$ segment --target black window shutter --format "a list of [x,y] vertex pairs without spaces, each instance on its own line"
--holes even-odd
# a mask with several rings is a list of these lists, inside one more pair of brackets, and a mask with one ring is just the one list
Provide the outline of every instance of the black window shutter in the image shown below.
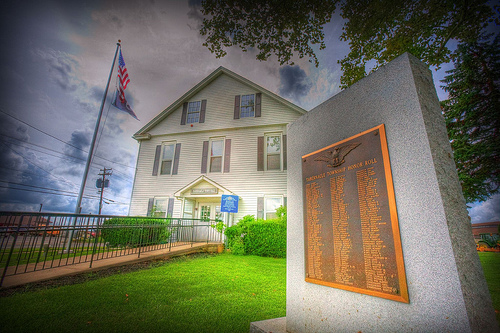
[[154,202],[154,198],[150,198],[148,202],[147,216],[151,216],[151,213],[153,208]]
[[226,173],[230,172],[230,164],[231,146],[231,139],[226,139],[225,142],[224,162],[224,173]]
[[287,137],[286,135],[282,135],[282,139],[283,143],[282,142],[283,154],[283,170],[287,170]]
[[185,125],[186,124],[187,114],[188,102],[185,102],[183,105],[183,107],[181,119],[181,125]]
[[173,165],[172,175],[177,175],[178,171],[179,160],[181,148],[181,143],[177,143],[175,149],[175,154],[174,158]]
[[205,122],[205,118],[206,108],[207,100],[202,100],[201,102],[201,106],[199,119],[199,123],[203,123]]
[[161,145],[157,145],[156,148],[154,161],[152,175],[154,176],[158,176],[159,162],[161,154],[161,150],[162,146]]
[[258,136],[258,147],[257,166],[257,171],[264,171],[264,136],[260,136],[259,138]]
[[207,173],[207,163],[208,155],[209,141],[204,141],[203,144],[202,160],[201,165],[201,173]]
[[173,216],[174,202],[175,199],[173,198],[169,198],[168,202],[167,215],[166,217],[171,217]]
[[255,117],[261,117],[261,93],[257,93],[255,99]]
[[235,97],[234,110],[234,119],[239,119],[240,117],[240,95],[236,95]]
[[257,218],[264,219],[264,197],[258,197],[257,200]]
[[286,195],[283,199],[283,206],[285,206],[286,208],[287,204],[287,198]]

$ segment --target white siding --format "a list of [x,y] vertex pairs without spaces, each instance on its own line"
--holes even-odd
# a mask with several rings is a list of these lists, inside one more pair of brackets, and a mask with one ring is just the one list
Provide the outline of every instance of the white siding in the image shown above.
[[[239,213],[234,216],[235,222],[246,214],[257,215],[257,197],[268,195],[286,195],[287,183],[287,170],[275,171],[257,171],[257,138],[267,133],[278,132],[286,135],[286,124],[295,120],[302,115],[262,93],[262,117],[253,118],[233,119],[234,109],[234,96],[255,93],[251,88],[225,75],[221,75],[188,101],[207,99],[205,123],[180,125],[182,106],[149,131],[152,139],[140,141],[139,155],[137,161],[137,168],[129,215],[146,215],[149,198],[158,197],[173,197],[174,193],[201,176],[201,166],[203,143],[213,137],[224,137],[231,140],[230,173],[205,173],[206,177],[219,184],[240,197]],[[177,175],[164,175],[152,176],[153,165],[156,146],[166,141],[174,141],[181,144],[181,149]],[[173,217],[181,217],[182,200],[175,200]]]
[[258,92],[234,79],[226,75],[222,74],[202,90],[187,101],[199,101],[205,99],[207,100],[205,123],[195,123],[192,128],[190,124],[180,125],[182,113],[182,105],[148,132],[153,136],[166,134],[182,133],[239,127],[258,126],[270,124],[287,124],[298,118],[301,114],[286,107],[282,104],[266,95],[262,93],[262,117],[234,119],[234,103],[236,95],[254,94]]

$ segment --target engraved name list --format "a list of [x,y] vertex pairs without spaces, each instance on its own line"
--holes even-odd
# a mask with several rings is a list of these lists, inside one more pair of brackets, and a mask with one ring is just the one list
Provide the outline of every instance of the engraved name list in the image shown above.
[[393,186],[384,124],[302,157],[302,171],[304,187],[304,217],[305,237],[306,281],[332,287],[408,303],[409,302]]

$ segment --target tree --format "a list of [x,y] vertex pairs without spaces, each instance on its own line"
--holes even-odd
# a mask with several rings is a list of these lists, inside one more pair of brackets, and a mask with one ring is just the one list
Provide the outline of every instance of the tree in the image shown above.
[[311,45],[319,44],[319,49],[325,49],[323,25],[330,21],[338,1],[324,0],[305,1],[263,0],[202,0],[202,12],[205,16],[200,32],[206,39],[204,45],[219,58],[226,55],[225,47],[238,46],[245,52],[251,49],[256,49],[260,52],[255,56],[259,60],[266,60],[274,53],[277,57],[281,64],[293,64],[292,59],[295,51],[301,59],[306,56],[318,66],[319,62]]
[[448,76],[441,82],[447,84],[443,87],[449,94],[449,99],[441,103],[451,143],[454,153],[454,158],[465,198],[467,202],[483,201],[499,191],[500,185],[500,35],[497,35],[493,40],[472,42],[459,45],[454,55],[455,68],[447,72]]
[[375,64],[371,66],[373,71],[405,52],[409,52],[430,66],[439,67],[442,63],[449,62],[452,52],[447,44],[451,40],[464,42],[477,40],[483,30],[493,19],[493,9],[487,4],[487,0],[464,1],[450,0],[370,0],[366,1],[346,0],[341,4],[341,15],[346,21],[342,35],[341,40],[349,42],[350,52],[346,57],[339,61],[343,72],[341,79],[341,87],[346,88],[367,75],[366,65],[370,62]]
[[311,0],[307,1],[261,0],[202,0],[202,12],[205,17],[200,32],[206,39],[204,45],[219,58],[226,55],[226,48],[237,45],[245,52],[251,49],[258,49],[257,60],[266,60],[274,53],[281,64],[293,64],[292,58],[296,53],[300,58],[307,57],[318,66],[319,62],[312,46],[318,44],[320,50],[325,48],[323,25],[330,21],[333,14],[339,4],[342,18],[346,19],[341,40],[348,42],[350,46],[350,53],[339,62],[342,68],[341,87],[346,88],[367,74],[366,65],[374,63],[372,71],[405,52],[411,53],[429,65],[438,66],[450,60],[451,51],[448,46],[449,40],[468,41],[477,39],[484,27],[493,20],[493,9],[487,4],[488,0],[406,0]]

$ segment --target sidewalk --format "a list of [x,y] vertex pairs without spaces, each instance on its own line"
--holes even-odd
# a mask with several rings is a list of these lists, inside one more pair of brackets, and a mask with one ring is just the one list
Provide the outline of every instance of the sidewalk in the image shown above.
[[[117,257],[103,259],[94,261],[90,269],[90,262],[85,262],[71,265],[52,268],[31,272],[16,275],[6,276],[1,287],[1,289],[37,282],[53,279],[61,277],[74,275],[96,271],[112,267],[120,266],[134,263],[156,259],[173,257],[188,254],[202,252],[217,252],[217,248],[220,243],[211,243],[201,242],[197,243],[172,247],[171,251],[167,248],[148,252],[141,253],[139,259],[137,254],[133,254]],[[17,270],[23,270],[21,268]]]

